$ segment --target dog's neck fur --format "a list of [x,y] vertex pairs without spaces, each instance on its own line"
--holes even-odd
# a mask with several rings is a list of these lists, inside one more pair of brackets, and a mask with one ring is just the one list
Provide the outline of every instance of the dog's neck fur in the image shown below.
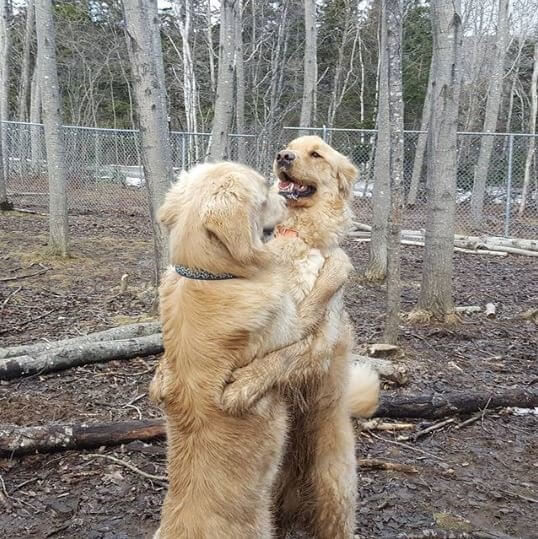
[[289,216],[283,225],[297,231],[301,239],[311,247],[318,249],[323,252],[338,247],[347,234],[352,222],[352,212],[348,202],[336,199],[325,199],[312,207],[289,207]]

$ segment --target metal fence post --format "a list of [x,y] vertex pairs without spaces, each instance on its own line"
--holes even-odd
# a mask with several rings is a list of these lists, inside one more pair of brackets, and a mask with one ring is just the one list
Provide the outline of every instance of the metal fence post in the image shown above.
[[181,169],[183,170],[187,170],[186,161],[186,144],[185,135],[183,132],[181,139],[181,156],[182,154],[181,160],[182,158],[181,165]]
[[327,142],[327,127],[324,125],[323,124],[322,131],[322,137],[323,141]]
[[512,177],[513,144],[514,134],[509,134],[508,155],[507,173],[506,196],[505,216],[504,229],[504,236],[507,237],[509,236],[510,221],[511,211],[511,199]]

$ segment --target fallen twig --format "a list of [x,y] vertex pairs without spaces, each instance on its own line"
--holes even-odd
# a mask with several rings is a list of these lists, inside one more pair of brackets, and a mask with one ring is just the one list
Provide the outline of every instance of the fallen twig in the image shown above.
[[14,280],[18,280],[35,276],[43,274],[51,269],[49,268],[43,268],[42,270],[32,273],[24,275],[15,276],[0,278],[0,282],[5,282]]
[[91,453],[86,456],[107,459],[123,466],[140,475],[145,478],[152,480],[167,483],[167,477],[150,474],[141,470],[132,464],[130,463],[112,456],[104,454],[97,454]]
[[402,435],[398,436],[397,441],[404,441],[415,440],[429,433],[442,428],[447,425],[455,422],[457,420],[454,418],[450,418],[435,424],[425,429],[416,432],[410,435]]
[[399,471],[405,473],[409,473],[414,474],[419,473],[417,469],[409,465],[393,462],[384,461],[377,459],[359,459],[358,462],[359,466],[363,468],[378,469],[393,471]]
[[383,422],[376,418],[362,423],[361,426],[363,430],[370,430],[389,431],[408,430],[416,428],[416,425],[412,423],[402,423],[394,422],[396,423]]
[[4,308],[7,304],[11,298],[11,297],[15,295],[21,290],[22,290],[22,286],[19,286],[19,287],[10,293],[3,302],[1,307],[0,310],[0,311],[4,309]]

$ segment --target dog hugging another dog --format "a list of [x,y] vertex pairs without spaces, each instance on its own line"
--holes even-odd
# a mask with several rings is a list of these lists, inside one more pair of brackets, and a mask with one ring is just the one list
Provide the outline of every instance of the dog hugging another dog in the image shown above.
[[351,365],[352,328],[343,304],[343,287],[353,266],[339,245],[352,221],[349,200],[357,171],[350,161],[317,137],[309,136],[296,139],[275,157],[274,171],[279,181],[272,188],[256,171],[236,163],[200,164],[184,174],[167,195],[158,217],[170,232],[171,267],[163,277],[160,289],[160,305],[165,352],[150,387],[150,397],[164,408],[167,428],[169,485],[155,539],[266,539],[283,536],[297,528],[318,539],[348,539],[354,535],[357,483],[354,438],[351,417],[368,417],[374,413],[379,400],[379,381],[376,373],[364,366]]

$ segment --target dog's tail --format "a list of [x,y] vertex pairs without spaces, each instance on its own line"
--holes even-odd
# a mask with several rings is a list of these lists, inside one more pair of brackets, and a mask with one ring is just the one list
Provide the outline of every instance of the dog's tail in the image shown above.
[[365,363],[354,363],[352,367],[350,382],[348,388],[348,406],[352,417],[366,418],[372,416],[378,408],[380,393],[380,384],[378,372]]

